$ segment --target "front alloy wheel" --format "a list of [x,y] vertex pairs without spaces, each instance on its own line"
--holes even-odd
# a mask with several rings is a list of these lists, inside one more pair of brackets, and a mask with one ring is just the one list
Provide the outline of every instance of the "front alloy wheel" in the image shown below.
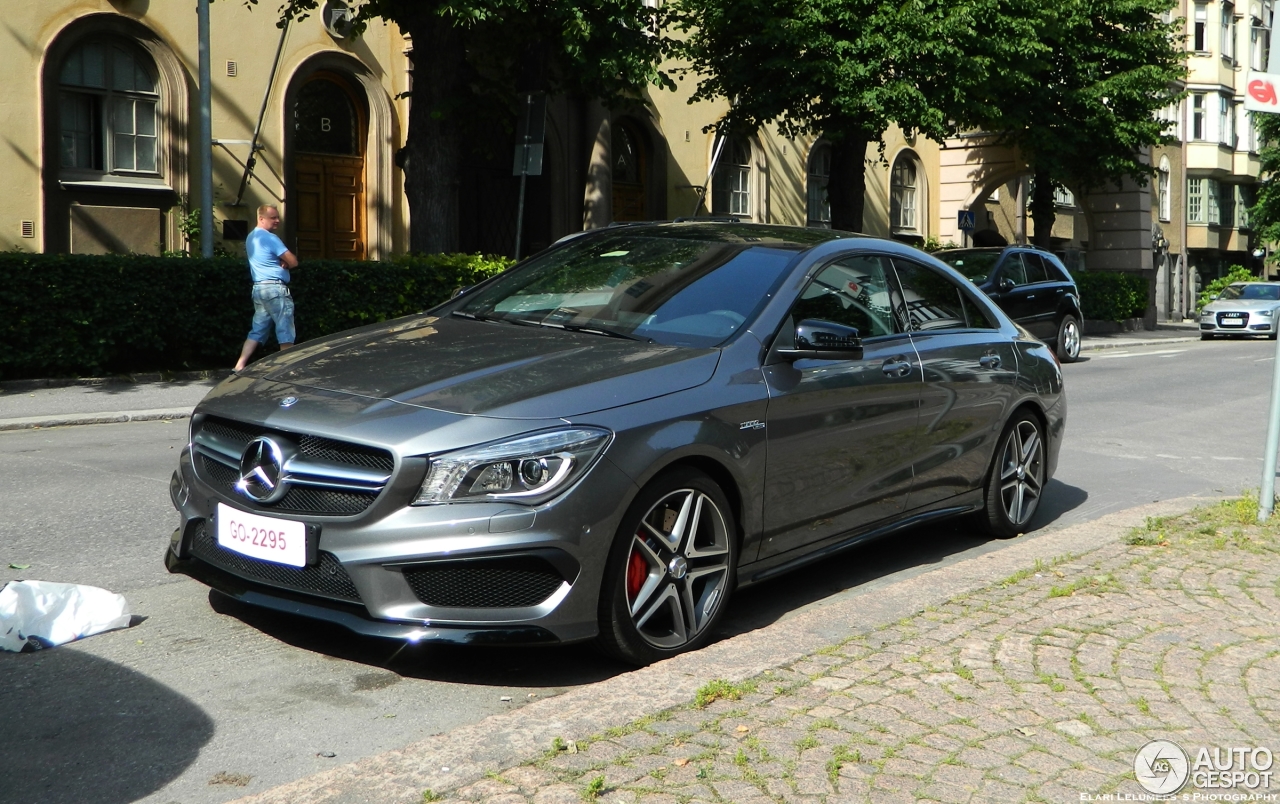
[[702,645],[709,638],[712,625],[718,621],[729,593],[736,551],[732,514],[721,490],[702,473],[681,472],[642,492],[619,533],[610,559],[601,604],[601,645],[607,651],[631,663],[646,664]]
[[1024,411],[1009,423],[1003,434],[990,471],[987,488],[986,526],[994,535],[1004,538],[1015,536],[1023,532],[1037,510],[1045,481],[1044,441],[1039,420]]

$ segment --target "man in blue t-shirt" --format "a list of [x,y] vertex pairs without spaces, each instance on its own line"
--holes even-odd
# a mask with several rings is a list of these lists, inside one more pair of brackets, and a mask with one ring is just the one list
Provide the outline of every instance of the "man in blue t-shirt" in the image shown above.
[[297,268],[298,260],[275,233],[281,222],[278,209],[273,205],[262,205],[257,212],[257,226],[246,238],[246,251],[253,283],[252,297],[254,306],[252,326],[235,368],[236,373],[243,370],[259,344],[263,342],[273,325],[281,351],[291,348],[295,341],[294,320],[294,306],[288,286],[291,270]]

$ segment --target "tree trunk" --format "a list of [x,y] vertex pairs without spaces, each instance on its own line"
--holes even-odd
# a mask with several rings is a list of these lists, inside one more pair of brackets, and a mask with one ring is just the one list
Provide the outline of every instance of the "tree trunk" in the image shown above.
[[1033,219],[1034,225],[1032,244],[1050,250],[1053,226],[1056,218],[1056,207],[1054,199],[1054,184],[1048,172],[1044,170],[1036,170],[1032,197],[1030,200],[1029,211]]
[[827,191],[831,212],[831,227],[838,230],[862,232],[866,185],[865,162],[868,140],[864,137],[849,135],[831,144],[832,156]]
[[464,106],[462,100],[466,91],[465,51],[461,32],[453,25],[448,17],[433,13],[429,4],[423,3],[421,10],[411,11],[401,22],[402,29],[410,35],[413,46],[410,56],[413,65],[414,77],[404,158],[405,187],[410,219],[409,245],[412,252],[433,253],[455,253],[459,247],[459,193],[463,145],[458,117]]

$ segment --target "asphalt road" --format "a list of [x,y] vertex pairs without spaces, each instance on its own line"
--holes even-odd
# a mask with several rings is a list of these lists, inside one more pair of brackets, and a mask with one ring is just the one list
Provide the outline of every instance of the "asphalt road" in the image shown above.
[[[626,671],[583,647],[493,650],[400,646],[349,636],[347,632],[221,606],[196,582],[166,574],[159,560],[175,519],[167,498],[167,482],[185,435],[186,421],[120,424],[0,433],[0,580],[22,577],[92,584],[125,593],[139,622],[135,627],[38,654],[0,654],[0,765],[6,769],[0,802],[223,802],[347,761],[381,752],[572,687]],[[1067,436],[1058,471],[1029,537],[1141,503],[1190,495],[1216,496],[1258,486],[1275,344],[1264,342],[1187,343],[1097,352],[1066,370],[1070,405]],[[985,540],[959,524],[907,532],[744,592],[733,601],[724,629],[726,637],[790,617],[844,596],[872,594],[925,569],[1010,544]]]

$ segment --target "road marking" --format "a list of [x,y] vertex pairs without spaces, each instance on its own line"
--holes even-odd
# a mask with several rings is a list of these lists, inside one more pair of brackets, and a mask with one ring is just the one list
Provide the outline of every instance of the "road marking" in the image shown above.
[[1125,352],[1101,355],[1091,359],[1100,360],[1132,357],[1147,356],[1170,355],[1180,354],[1188,350],[1183,349],[1177,350],[1162,350],[1147,352]]
[[1212,460],[1225,461],[1242,461],[1247,460],[1241,457],[1227,456],[1210,456]]
[[1182,460],[1181,456],[1172,455],[1164,454],[1156,454],[1156,457],[1178,460]]

